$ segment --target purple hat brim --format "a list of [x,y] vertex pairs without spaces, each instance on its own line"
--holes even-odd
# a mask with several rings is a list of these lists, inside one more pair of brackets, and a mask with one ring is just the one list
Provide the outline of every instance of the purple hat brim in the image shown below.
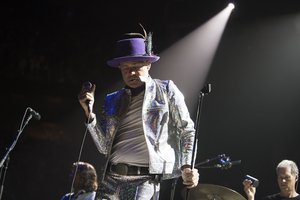
[[151,56],[130,56],[118,57],[107,61],[107,64],[111,67],[117,67],[115,68],[119,67],[120,63],[128,61],[138,62],[139,61],[150,61],[148,62],[153,63],[159,60],[161,58],[158,56],[153,55]]

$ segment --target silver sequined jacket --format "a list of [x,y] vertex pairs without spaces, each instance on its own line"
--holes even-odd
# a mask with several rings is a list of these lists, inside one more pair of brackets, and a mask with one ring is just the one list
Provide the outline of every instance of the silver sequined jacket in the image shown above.
[[[149,155],[149,170],[150,174],[163,174],[164,179],[177,177],[181,175],[180,169],[182,165],[191,165],[192,150],[195,133],[194,124],[190,117],[183,95],[171,80],[163,80],[153,79],[149,76],[145,81],[146,85],[145,90],[144,101],[142,109],[142,116],[144,132]],[[124,88],[106,96],[103,112],[101,119],[96,119],[87,125],[89,131],[100,153],[105,154],[107,159],[106,166],[107,167],[109,157],[114,137],[116,133],[120,122],[129,104],[131,95],[129,89]]]

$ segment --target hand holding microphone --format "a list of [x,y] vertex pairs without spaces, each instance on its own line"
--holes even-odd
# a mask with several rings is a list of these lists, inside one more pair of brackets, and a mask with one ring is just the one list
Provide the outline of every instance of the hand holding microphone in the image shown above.
[[94,97],[96,86],[96,85],[91,83],[88,81],[83,83],[82,88],[78,96],[79,102],[84,110],[87,118],[93,113]]

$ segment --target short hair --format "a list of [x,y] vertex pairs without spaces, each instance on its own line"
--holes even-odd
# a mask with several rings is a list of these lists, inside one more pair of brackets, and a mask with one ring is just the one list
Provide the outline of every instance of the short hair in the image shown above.
[[[74,190],[84,190],[87,192],[89,192],[96,191],[98,187],[98,181],[97,174],[95,169],[91,164],[84,162],[74,162],[72,168],[73,175],[76,175],[79,180],[79,184],[75,187],[79,187]],[[77,168],[77,172],[76,170]]]
[[281,168],[288,168],[288,166],[291,170],[291,174],[295,176],[297,179],[299,172],[298,168],[295,162],[291,160],[283,160],[277,165],[276,170],[277,174],[278,173],[278,169]]

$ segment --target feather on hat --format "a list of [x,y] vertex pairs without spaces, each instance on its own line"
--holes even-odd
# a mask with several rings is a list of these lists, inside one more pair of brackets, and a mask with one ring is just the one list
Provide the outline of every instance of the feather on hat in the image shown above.
[[[112,67],[119,67],[120,63],[128,61],[147,61],[151,63],[156,62],[160,57],[156,55],[153,54],[152,49],[152,33],[150,32],[147,34],[145,30],[141,24],[140,25],[144,32],[144,36],[140,33],[130,33],[124,34],[130,36],[135,36],[132,38],[124,39],[117,41],[116,46],[116,50],[115,57],[112,59],[107,61],[107,64]],[[141,37],[136,37],[139,36]]]

